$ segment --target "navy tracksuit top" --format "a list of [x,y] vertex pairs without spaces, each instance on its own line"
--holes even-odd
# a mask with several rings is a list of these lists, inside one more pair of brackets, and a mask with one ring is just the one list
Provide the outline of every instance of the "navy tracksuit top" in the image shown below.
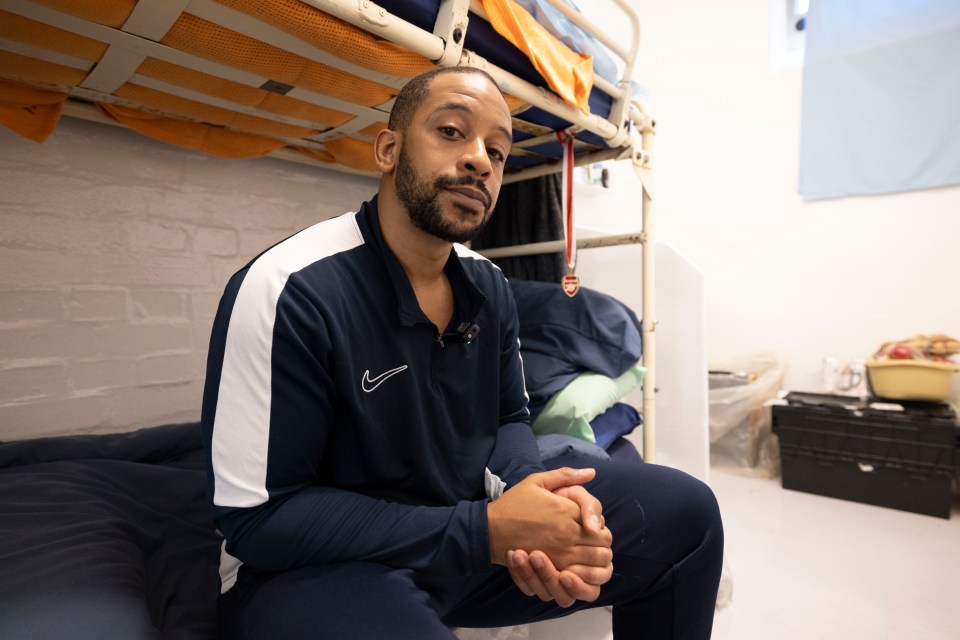
[[[443,575],[462,575],[490,569],[486,503],[530,473],[542,470],[536,442],[530,429],[513,297],[503,274],[487,260],[456,244],[445,267],[456,302],[453,318],[441,335],[421,310],[405,272],[382,238],[375,198],[356,212],[318,223],[265,251],[230,279],[220,304],[211,335],[202,417],[208,455],[209,489],[216,519],[230,553],[257,570],[276,571],[316,563],[363,560]],[[461,328],[475,325],[480,331],[468,343]]]

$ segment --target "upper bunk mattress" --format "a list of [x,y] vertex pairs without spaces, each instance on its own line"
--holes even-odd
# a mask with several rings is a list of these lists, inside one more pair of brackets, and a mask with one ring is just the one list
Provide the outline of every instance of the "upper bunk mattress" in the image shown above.
[[[377,131],[384,127],[394,98],[407,79],[436,66],[430,59],[315,7],[350,3],[312,0],[8,0],[0,10],[0,123],[40,142],[53,131],[66,97],[95,107],[101,115],[151,137],[225,157],[246,157],[295,152],[325,165],[373,175],[376,171],[370,146]],[[507,95],[514,118],[514,142],[533,139],[537,144],[519,144],[508,160],[507,172],[558,160],[563,152],[549,133],[570,127],[570,121]],[[546,93],[551,90],[528,56],[478,15],[470,14],[463,47]],[[423,30],[423,38],[431,39],[440,12],[440,0],[383,0],[380,5],[365,3]],[[587,99],[590,113],[604,119],[611,111],[612,97],[594,88]],[[587,130],[577,133],[577,152],[586,153],[607,148],[604,138]]]

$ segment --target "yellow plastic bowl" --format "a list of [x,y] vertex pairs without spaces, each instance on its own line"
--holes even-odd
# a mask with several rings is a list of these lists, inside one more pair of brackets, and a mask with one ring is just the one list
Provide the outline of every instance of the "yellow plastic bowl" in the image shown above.
[[948,362],[939,362],[908,359],[902,360],[890,359],[888,360],[867,360],[866,364],[873,393],[878,397],[898,400],[941,401],[947,398],[950,393],[952,379],[951,374],[960,371],[960,367]]

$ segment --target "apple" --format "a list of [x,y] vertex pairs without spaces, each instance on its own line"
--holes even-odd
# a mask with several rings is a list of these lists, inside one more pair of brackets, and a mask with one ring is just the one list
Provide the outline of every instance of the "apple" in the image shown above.
[[899,343],[891,347],[888,356],[893,359],[911,359],[913,356],[913,349],[909,344]]

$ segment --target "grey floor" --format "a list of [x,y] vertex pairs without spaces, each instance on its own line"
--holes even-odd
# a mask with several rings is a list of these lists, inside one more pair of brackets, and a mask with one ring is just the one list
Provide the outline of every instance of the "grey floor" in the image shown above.
[[745,478],[713,470],[710,481],[720,502],[725,523],[727,559],[733,582],[732,604],[717,613],[713,637],[717,640],[803,639],[842,640],[960,640],[960,503],[955,498],[949,520],[781,489],[780,481]]
[[[960,501],[955,499],[949,520],[785,490],[781,488],[779,479],[763,480],[712,470],[711,482],[720,503],[725,523],[727,564],[732,580],[732,601],[716,613],[713,638],[717,640],[960,640]],[[503,640],[609,640],[609,612],[602,610],[580,613],[570,618],[475,636]]]

